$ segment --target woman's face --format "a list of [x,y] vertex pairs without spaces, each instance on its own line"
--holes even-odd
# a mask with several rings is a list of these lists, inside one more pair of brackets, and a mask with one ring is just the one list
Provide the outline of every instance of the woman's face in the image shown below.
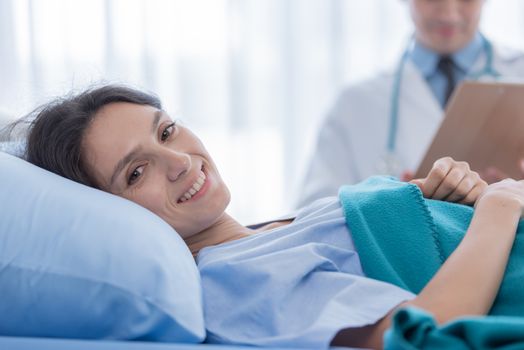
[[175,228],[182,238],[187,238],[209,227],[221,217],[230,200],[230,194],[209,154],[199,139],[186,128],[175,124],[166,113],[151,106],[117,102],[109,104],[100,110],[87,130],[82,144],[86,163],[100,188],[106,191],[128,199],[154,212]]
[[412,18],[416,28],[416,35],[418,40],[431,49],[441,54],[450,54],[465,47],[473,38],[478,29],[478,27],[484,0],[411,0],[409,1]]

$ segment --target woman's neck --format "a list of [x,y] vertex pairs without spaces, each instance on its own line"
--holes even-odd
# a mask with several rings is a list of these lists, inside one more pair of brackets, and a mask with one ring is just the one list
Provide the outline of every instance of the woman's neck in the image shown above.
[[236,240],[250,235],[256,232],[242,225],[226,213],[224,213],[220,219],[208,228],[192,236],[185,239],[185,241],[193,255],[196,256],[201,249],[209,246],[216,245],[230,241]]

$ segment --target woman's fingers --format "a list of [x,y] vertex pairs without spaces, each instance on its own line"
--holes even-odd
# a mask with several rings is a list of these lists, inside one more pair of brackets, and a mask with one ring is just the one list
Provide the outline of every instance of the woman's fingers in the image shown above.
[[456,202],[463,204],[469,205],[473,205],[485,190],[488,184],[484,182],[483,184],[481,183],[478,184],[474,187],[472,189],[467,195],[466,197]]
[[450,202],[457,202],[465,198],[469,193],[476,185],[476,181],[470,175],[466,175],[457,185],[447,196],[442,198]]
[[458,202],[466,204],[473,204],[486,187],[487,183],[480,178],[479,174],[471,170],[466,162],[458,162],[449,157],[445,157],[436,161],[433,166],[427,177],[423,179],[418,179],[410,182],[417,184],[421,189],[425,197],[453,202]]
[[449,157],[445,157],[437,160],[434,164],[432,168],[425,179],[422,187],[422,191],[425,197],[430,198],[435,198],[434,196],[452,168],[454,163],[453,159]]
[[470,171],[463,179],[459,184],[453,193],[450,194],[446,199],[447,201],[454,202],[458,202],[464,204],[473,204],[480,193],[487,187],[487,183],[481,179],[478,173]]
[[446,199],[450,196],[459,196],[462,194],[456,192],[460,190],[460,185],[465,178],[466,178],[468,174],[466,169],[462,166],[455,166],[457,167],[452,167],[448,173],[438,186],[432,198],[442,200]]

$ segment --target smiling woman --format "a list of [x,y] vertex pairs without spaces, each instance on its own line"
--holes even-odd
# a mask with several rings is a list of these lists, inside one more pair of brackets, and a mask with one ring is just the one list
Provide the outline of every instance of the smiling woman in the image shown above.
[[[273,346],[294,346],[326,348],[331,344],[347,346],[381,347],[384,331],[389,327],[394,311],[401,306],[413,305],[429,311],[441,323],[466,315],[486,315],[491,308],[500,314],[519,314],[521,308],[509,307],[507,289],[502,288],[497,303],[493,304],[502,281],[518,225],[524,209],[524,182],[509,180],[489,186],[465,163],[446,158],[437,161],[427,177],[406,184],[389,179],[372,180],[373,186],[363,185],[343,189],[339,198],[333,197],[314,202],[295,214],[255,228],[243,226],[225,212],[231,196],[211,157],[198,137],[185,127],[172,121],[154,96],[123,86],[107,85],[57,100],[36,111],[29,133],[27,155],[30,161],[55,173],[128,199],[150,210],[172,226],[184,240],[196,258],[202,281],[208,342]],[[403,223],[419,218],[408,232],[399,232],[400,252],[409,250],[410,241],[402,241],[402,236],[422,237],[435,246],[431,227],[455,220],[463,230],[453,235],[453,244],[447,243],[433,260],[406,254],[401,266],[417,264],[416,274],[425,272],[415,286],[375,273],[380,254],[370,255],[374,247],[362,236],[379,234],[381,230],[371,230],[378,223],[389,224],[379,214],[390,212]],[[470,208],[450,203],[437,202],[439,211],[432,217],[428,211],[436,201],[426,202],[421,196],[477,206],[474,215]],[[361,210],[368,215],[352,215],[352,209],[372,198],[374,212],[369,213],[367,204]],[[429,221],[434,223],[426,233],[423,228]],[[399,260],[396,253],[391,262]],[[489,258],[483,253],[489,249]]]
[[100,189],[131,200],[154,212],[176,229],[184,239],[188,239],[195,234],[203,231],[220,219],[230,200],[230,194],[219,174],[212,159],[202,143],[189,129],[177,124],[164,112],[150,105],[138,105],[127,102],[120,102],[106,105],[100,109],[85,132],[82,148],[89,151],[85,153],[85,164],[95,182]]

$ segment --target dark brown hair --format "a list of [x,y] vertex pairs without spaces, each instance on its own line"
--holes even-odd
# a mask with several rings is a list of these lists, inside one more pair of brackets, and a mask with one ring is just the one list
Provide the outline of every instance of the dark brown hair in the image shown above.
[[161,101],[154,95],[121,85],[105,85],[103,86],[89,89],[77,94],[72,94],[57,99],[38,108],[25,118],[30,121],[28,132],[25,156],[26,160],[40,167],[77,182],[93,187],[97,187],[96,183],[85,166],[82,143],[86,131],[97,112],[103,107],[111,103],[120,102],[127,102],[142,105],[149,105],[161,110]]

